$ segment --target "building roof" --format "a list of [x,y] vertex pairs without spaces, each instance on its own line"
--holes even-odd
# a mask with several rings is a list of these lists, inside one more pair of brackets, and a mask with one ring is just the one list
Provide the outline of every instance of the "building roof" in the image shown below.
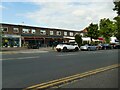
[[4,23],[0,23],[0,25],[4,25],[15,26],[25,27],[32,28],[38,28],[45,29],[58,30],[68,31],[75,32],[81,32],[79,31],[66,29],[61,29],[51,28],[41,27],[35,26],[23,25],[10,24]]
[[86,28],[83,30],[79,32],[83,33],[87,33],[88,32]]

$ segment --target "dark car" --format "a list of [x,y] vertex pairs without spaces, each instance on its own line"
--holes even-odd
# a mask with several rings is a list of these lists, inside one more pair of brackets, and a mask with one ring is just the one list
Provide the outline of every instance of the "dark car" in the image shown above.
[[109,44],[102,44],[102,50],[111,49],[112,49],[112,46]]
[[39,45],[37,44],[28,44],[28,49],[39,49]]
[[114,48],[112,49],[120,49],[120,44],[118,43],[114,44],[112,44],[110,45]]
[[32,40],[28,42],[28,47],[27,45],[28,49],[39,49],[40,46],[38,42],[33,40]]

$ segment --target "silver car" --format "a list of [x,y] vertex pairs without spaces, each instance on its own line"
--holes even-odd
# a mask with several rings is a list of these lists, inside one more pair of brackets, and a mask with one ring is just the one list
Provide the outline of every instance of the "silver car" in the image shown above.
[[97,46],[92,45],[88,44],[85,45],[80,47],[81,50],[91,51],[92,50],[97,50]]

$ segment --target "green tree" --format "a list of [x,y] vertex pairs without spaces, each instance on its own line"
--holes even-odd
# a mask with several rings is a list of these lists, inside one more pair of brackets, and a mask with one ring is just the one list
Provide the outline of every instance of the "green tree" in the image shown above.
[[110,37],[113,36],[114,36],[116,29],[116,24],[112,21],[108,20],[110,19],[103,18],[105,19],[101,19],[100,22],[100,27],[99,25],[100,29],[100,35],[105,38],[105,40],[108,44],[110,41]]
[[94,24],[92,23],[87,27],[87,31],[88,31],[86,36],[91,38],[91,42],[92,40],[93,39],[98,39],[99,35],[98,24]]
[[113,2],[115,6],[113,9],[115,11],[117,11],[117,13],[120,17],[120,0],[116,0]]
[[115,0],[114,3],[115,7],[112,9],[115,11],[117,11],[118,16],[114,18],[116,25],[117,26],[115,35],[119,41],[120,43],[120,0],[118,1],[119,0]]
[[120,16],[118,16],[114,18],[116,26],[116,31],[115,35],[116,37],[119,41],[120,43]]
[[79,47],[81,46],[82,42],[82,36],[80,34],[76,34],[75,36],[75,40]]

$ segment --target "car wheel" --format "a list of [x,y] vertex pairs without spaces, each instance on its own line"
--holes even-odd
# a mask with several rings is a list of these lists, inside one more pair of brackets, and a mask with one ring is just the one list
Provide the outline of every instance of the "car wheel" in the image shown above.
[[58,52],[61,52],[61,49],[57,49]]
[[75,51],[78,51],[79,50],[78,47],[75,47]]
[[67,47],[64,47],[63,50],[63,52],[66,52],[67,51]]
[[88,48],[87,50],[90,51],[92,49]]

